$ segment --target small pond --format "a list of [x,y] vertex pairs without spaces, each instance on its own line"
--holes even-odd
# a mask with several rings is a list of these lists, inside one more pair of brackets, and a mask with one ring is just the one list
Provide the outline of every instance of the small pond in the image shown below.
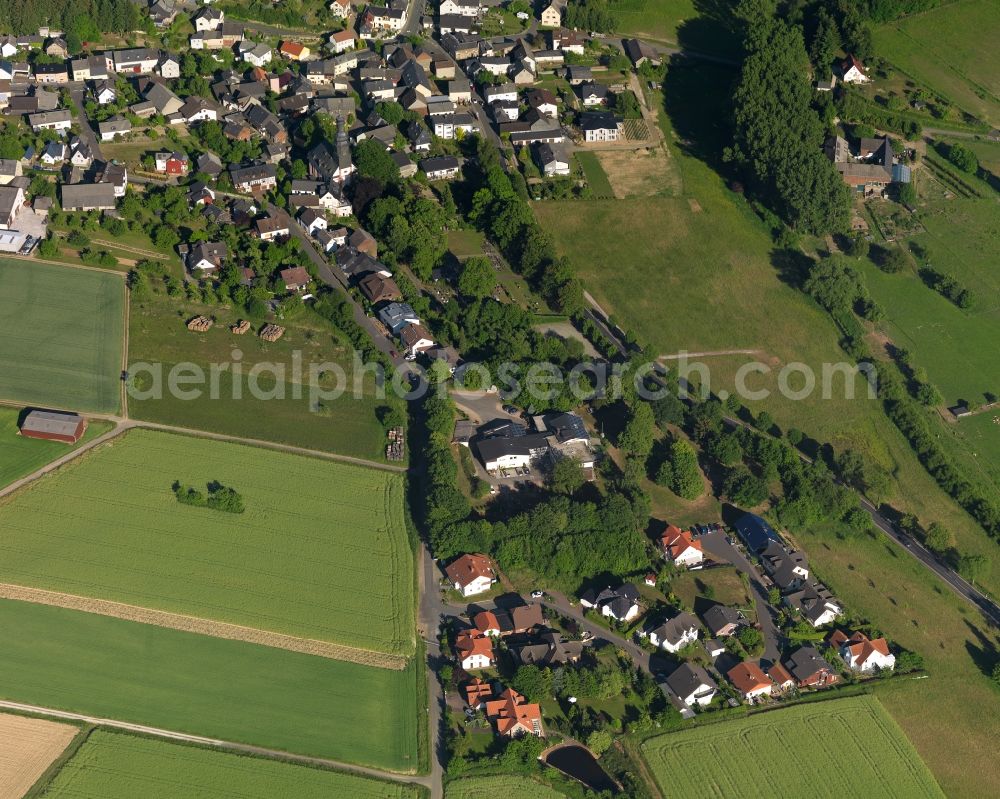
[[578,745],[572,744],[552,750],[544,759],[547,764],[578,780],[594,791],[603,791],[607,790],[616,793],[621,789],[603,769],[588,749]]

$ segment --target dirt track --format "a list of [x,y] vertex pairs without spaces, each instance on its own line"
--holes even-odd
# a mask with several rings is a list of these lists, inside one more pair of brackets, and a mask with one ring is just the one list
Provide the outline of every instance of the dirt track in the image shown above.
[[65,608],[178,630],[287,650],[330,659],[353,662],[368,666],[397,670],[402,670],[407,663],[404,657],[311,639],[307,639],[216,621],[110,601],[27,587],[0,583],[0,598],[23,601]]

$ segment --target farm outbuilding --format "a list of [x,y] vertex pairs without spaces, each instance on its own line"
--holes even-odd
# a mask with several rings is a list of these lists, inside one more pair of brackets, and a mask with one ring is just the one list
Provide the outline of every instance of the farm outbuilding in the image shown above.
[[87,424],[86,419],[76,414],[35,410],[29,412],[24,419],[20,427],[19,434],[25,437],[63,442],[73,444],[78,442],[86,430]]

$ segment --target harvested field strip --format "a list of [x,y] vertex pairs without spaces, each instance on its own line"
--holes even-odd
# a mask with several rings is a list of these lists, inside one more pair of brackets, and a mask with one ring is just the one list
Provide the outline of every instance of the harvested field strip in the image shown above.
[[0,797],[7,799],[17,799],[23,796],[39,779],[79,732],[77,727],[52,721],[0,713]]
[[404,657],[326,642],[274,633],[247,627],[109,601],[9,584],[0,583],[0,598],[29,602],[97,614],[110,617],[226,639],[239,641],[337,660],[343,660],[374,667],[403,670],[408,662]]
[[[0,502],[0,582],[126,604],[392,655],[408,655],[414,650],[413,558],[403,519],[403,480],[400,475],[237,444],[136,429]],[[226,514],[178,504],[170,487],[176,480],[202,488],[212,480],[237,489],[246,500],[244,514]]]

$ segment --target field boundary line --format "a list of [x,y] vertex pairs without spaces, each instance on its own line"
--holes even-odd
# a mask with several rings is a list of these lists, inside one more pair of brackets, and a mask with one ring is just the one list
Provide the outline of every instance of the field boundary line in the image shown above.
[[405,657],[345,645],[305,638],[234,624],[112,601],[0,582],[0,598],[58,607],[171,629],[276,648],[329,659],[356,663],[361,665],[392,670],[403,670],[408,662]]
[[304,755],[242,743],[164,729],[120,720],[97,717],[59,709],[0,699],[0,709],[13,710],[45,717],[82,722],[96,726],[211,748],[295,764],[317,767],[399,783],[429,787],[429,777],[378,769],[330,759]]

